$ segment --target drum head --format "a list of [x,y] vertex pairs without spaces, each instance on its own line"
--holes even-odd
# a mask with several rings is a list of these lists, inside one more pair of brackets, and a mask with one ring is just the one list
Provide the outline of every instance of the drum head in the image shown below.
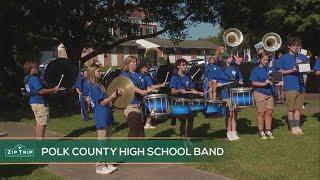
[[46,66],[44,73],[44,80],[48,87],[52,88],[58,85],[62,74],[64,75],[64,76],[59,87],[72,88],[76,81],[78,77],[78,71],[77,64],[72,62],[71,60],[63,58],[58,58],[48,63],[50,64]]

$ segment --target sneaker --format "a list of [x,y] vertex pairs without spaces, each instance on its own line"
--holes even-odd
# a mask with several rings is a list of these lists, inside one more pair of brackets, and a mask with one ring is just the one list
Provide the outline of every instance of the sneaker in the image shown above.
[[99,165],[97,166],[96,167],[96,173],[99,174],[109,174],[113,172],[112,170],[108,169],[109,168],[104,165]]
[[274,139],[274,137],[271,131],[266,131],[265,136],[266,134],[267,138],[272,139]]
[[146,124],[144,127],[144,129],[155,129],[155,126],[153,126],[150,124]]
[[107,168],[110,170],[115,171],[119,169],[111,164],[106,164]]
[[266,134],[262,131],[259,132],[260,139],[265,140],[267,140],[267,138]]
[[228,131],[227,134],[227,138],[230,142],[231,141],[235,140],[233,134],[233,132],[232,131]]
[[299,127],[296,128],[296,133],[301,135],[305,134],[301,131],[303,130]]
[[295,127],[294,126],[291,130],[291,134],[294,135],[299,135],[298,131],[297,133],[297,128]]
[[239,140],[240,138],[238,135],[237,131],[232,131],[233,139],[235,140]]

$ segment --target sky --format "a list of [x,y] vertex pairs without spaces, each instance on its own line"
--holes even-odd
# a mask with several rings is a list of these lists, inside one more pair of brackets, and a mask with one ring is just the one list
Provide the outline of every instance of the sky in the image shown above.
[[[214,36],[219,32],[220,26],[218,25],[213,26],[212,24],[202,23],[201,23],[197,25],[198,26],[188,28],[188,31],[189,37],[185,38],[188,39],[196,40],[200,38],[205,38],[209,36]],[[168,38],[165,36],[160,36],[163,37]]]

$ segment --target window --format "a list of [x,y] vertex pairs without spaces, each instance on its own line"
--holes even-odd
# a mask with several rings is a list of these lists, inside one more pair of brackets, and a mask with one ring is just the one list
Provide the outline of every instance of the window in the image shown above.
[[154,32],[153,33],[153,28],[151,27],[147,27],[146,30],[146,34],[153,34]]

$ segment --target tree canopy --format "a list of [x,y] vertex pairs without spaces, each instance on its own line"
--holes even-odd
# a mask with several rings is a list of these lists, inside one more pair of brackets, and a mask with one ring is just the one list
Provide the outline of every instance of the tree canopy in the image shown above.
[[315,45],[320,39],[320,0],[283,0],[279,1],[275,0],[267,0],[263,1],[259,0],[230,0],[226,1],[220,1],[219,3],[220,26],[225,29],[232,27],[236,27],[242,31],[245,37],[245,44],[251,47],[262,40],[263,35],[269,32],[277,32],[282,38],[285,43],[287,35],[292,35],[301,37],[304,48],[311,50],[315,53],[319,53],[319,48]]

